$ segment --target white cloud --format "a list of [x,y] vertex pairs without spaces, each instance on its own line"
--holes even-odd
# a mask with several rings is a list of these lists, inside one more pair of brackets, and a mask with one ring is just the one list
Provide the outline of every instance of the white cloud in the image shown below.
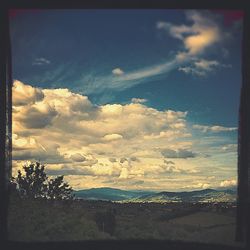
[[[116,68],[112,70],[113,75],[103,75],[99,77],[96,77],[92,74],[83,77],[81,80],[85,84],[81,87],[81,91],[86,94],[97,93],[101,93],[109,89],[120,91],[127,89],[150,80],[155,76],[166,74],[172,70],[179,69],[187,73],[198,73],[198,71],[192,71],[193,67],[186,65],[195,59],[198,63],[198,68],[200,57],[206,53],[208,49],[218,44],[225,37],[215,17],[211,13],[194,11],[187,11],[186,14],[187,20],[192,22],[188,25],[183,24],[177,25],[162,21],[156,22],[156,28],[165,32],[174,38],[180,40],[182,48],[178,51],[176,51],[174,56],[164,61],[164,62],[153,65],[146,66],[140,69],[131,71],[124,73],[122,69]],[[203,75],[208,72],[204,69],[200,75]],[[218,67],[215,65],[210,65],[210,68]]]
[[[16,96],[20,96],[19,90],[23,92],[22,88],[31,89],[34,93],[39,90],[44,99],[35,99],[29,95],[22,95],[23,106],[13,106],[13,131],[16,135],[15,148],[22,147],[30,148],[35,147],[45,153],[45,151],[50,152],[50,143],[47,141],[53,141],[60,145],[58,149],[62,154],[67,153],[72,155],[80,153],[84,156],[87,151],[102,151],[110,154],[115,148],[116,152],[121,147],[120,154],[124,151],[123,147],[128,148],[132,140],[136,141],[135,145],[140,146],[141,141],[148,137],[145,147],[149,147],[154,139],[159,135],[159,139],[163,140],[173,140],[176,138],[185,137],[187,133],[185,119],[187,112],[174,111],[170,110],[161,111],[151,108],[139,103],[132,103],[124,105],[118,104],[110,104],[99,106],[95,106],[89,101],[88,97],[73,93],[66,89],[48,89],[40,90],[16,81],[14,84],[15,88],[14,92]],[[83,152],[79,152],[79,148],[84,148]],[[82,157],[76,155],[71,159],[76,160],[77,156]],[[12,101],[15,105],[15,100]],[[32,144],[33,141],[37,142]]]
[[120,174],[119,179],[127,179],[128,177],[128,169],[124,167],[124,168],[121,169],[121,173]]
[[[143,103],[93,105],[87,96],[73,93],[67,89],[40,89],[15,81],[14,86],[15,95],[19,101],[13,100],[13,161],[14,171],[26,161],[39,160],[46,165],[50,174],[63,174],[73,177],[69,181],[72,186],[80,188],[103,186],[108,182],[119,188],[125,188],[125,182],[130,181],[134,183],[140,182],[143,188],[170,189],[183,185],[183,181],[194,183],[193,175],[197,176],[201,167],[199,160],[200,153],[196,155],[192,150],[194,141],[190,130],[187,124],[187,112],[170,110],[159,110],[147,106]],[[174,164],[169,161],[165,162],[162,153],[167,157],[172,153],[175,159]],[[181,176],[182,183],[177,181],[173,183],[169,180],[174,176]],[[26,89],[32,94],[24,94]],[[43,97],[38,99],[37,93]],[[202,158],[205,162],[210,160]]]
[[185,188],[200,189],[206,189],[212,186],[208,183],[199,182],[199,183],[187,186]]
[[73,161],[78,162],[82,162],[86,161],[86,157],[79,153],[74,153],[76,154],[72,154],[70,157]]
[[205,189],[210,187],[211,185],[208,183],[196,183],[198,184],[191,186],[194,188],[198,188]]
[[212,69],[212,67],[214,67],[220,64],[218,62],[214,60],[210,61],[202,59],[201,60],[194,62],[194,66],[195,64],[196,68],[201,69],[205,71],[211,71]]
[[106,135],[102,138],[106,141],[109,141],[118,140],[123,138],[123,136],[119,134],[108,134]]
[[228,179],[230,180],[225,180],[220,183],[220,187],[225,187],[236,186],[237,185],[237,181],[234,179]]
[[119,76],[124,74],[124,71],[119,68],[116,68],[112,70],[112,73],[115,75]]
[[42,101],[42,100],[44,97],[44,95],[41,89],[32,87],[33,86],[27,85],[17,80],[15,80],[13,84],[12,95],[12,104],[15,106],[20,106],[29,104],[33,104],[37,101]]
[[188,175],[192,174],[193,175],[199,173],[199,171],[193,168],[186,168],[186,169],[182,167],[176,166],[172,163],[167,162],[169,161],[164,160],[164,163],[158,166],[161,168],[153,171],[158,171],[163,174],[177,174],[178,176],[183,175]]
[[173,37],[178,39],[182,41],[185,49],[184,51],[180,51],[177,55],[177,59],[181,61],[188,59],[189,57],[196,56],[204,52],[206,48],[211,46],[220,41],[221,37],[221,32],[218,25],[210,18],[207,16],[203,15],[199,12],[195,11],[186,11],[187,19],[193,22],[193,24],[189,26],[185,25],[174,25],[170,23],[164,22],[157,22],[157,28],[166,30]]
[[37,65],[37,66],[50,64],[51,63],[48,59],[44,58],[36,58],[32,63],[32,65]]
[[27,128],[43,128],[52,124],[52,120],[56,117],[57,113],[56,109],[51,105],[47,103],[45,103],[37,102],[36,104],[23,106],[20,108],[14,110],[18,113],[15,114],[15,121],[20,123]]
[[200,130],[205,133],[206,132],[225,132],[236,131],[237,129],[237,127],[230,127],[216,126],[218,125],[214,126],[208,126],[195,124],[194,126],[193,124],[193,128],[196,129]]
[[132,98],[131,101],[133,103],[143,103],[147,102],[147,99],[141,98]]
[[221,64],[217,61],[213,60],[209,60],[201,59],[194,61],[193,63],[188,66],[179,67],[178,70],[183,72],[187,74],[190,74],[198,76],[205,76],[209,73],[214,71],[219,68],[223,67],[224,68],[228,68],[232,66],[230,65]]

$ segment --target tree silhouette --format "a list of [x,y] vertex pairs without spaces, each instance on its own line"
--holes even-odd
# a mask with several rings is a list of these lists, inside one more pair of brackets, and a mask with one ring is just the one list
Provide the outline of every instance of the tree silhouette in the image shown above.
[[72,196],[71,194],[73,190],[72,189],[68,184],[63,182],[63,176],[59,176],[54,179],[49,180],[48,184],[47,197],[49,199],[63,200],[72,198]]
[[44,171],[45,167],[38,162],[34,163],[32,163],[28,165],[24,165],[23,168],[24,172],[25,172],[23,176],[20,170],[18,171],[18,175],[16,179],[16,182],[19,190],[22,196],[26,196],[30,198],[45,197],[46,197],[47,185],[46,186],[47,177],[45,172]]
[[63,176],[59,176],[53,179],[48,179],[48,178],[45,172],[45,166],[38,162],[34,162],[36,163],[31,163],[23,166],[24,174],[19,170],[16,178],[13,178],[12,182],[16,184],[16,188],[21,196],[21,197],[34,198],[44,198],[54,200],[59,200],[57,199],[63,200],[70,199],[73,197],[72,193],[73,189],[69,185],[63,181]]

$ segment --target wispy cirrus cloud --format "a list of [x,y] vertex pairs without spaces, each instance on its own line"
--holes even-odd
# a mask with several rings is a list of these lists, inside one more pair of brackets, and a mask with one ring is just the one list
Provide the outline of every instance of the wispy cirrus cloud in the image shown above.
[[42,58],[36,58],[32,63],[32,65],[41,66],[42,65],[46,65],[51,63],[48,59],[44,58],[40,57]]
[[237,129],[237,127],[225,127],[216,125],[214,126],[208,126],[195,124],[194,126],[193,124],[193,128],[196,129],[200,130],[205,133],[208,132],[225,132],[236,131]]
[[[132,71],[125,71],[118,67],[112,70],[112,75],[105,75],[98,77],[93,76],[89,77],[85,76],[81,81],[85,82],[82,87],[84,93],[89,94],[94,93],[99,93],[109,89],[120,91],[142,83],[148,81],[153,77],[160,76],[174,70],[178,69],[186,73],[198,74],[198,69],[201,75],[211,71],[221,63],[214,60],[208,60],[202,59],[207,49],[215,45],[221,41],[223,36],[223,33],[219,25],[213,20],[212,16],[207,14],[206,12],[202,13],[197,11],[187,11],[186,16],[187,20],[192,22],[191,26],[184,24],[178,25],[171,23],[162,21],[156,22],[156,29],[161,30],[166,33],[171,37],[180,41],[181,43],[180,50],[176,51],[169,59],[164,62]],[[189,63],[194,61],[194,66],[184,66]]]

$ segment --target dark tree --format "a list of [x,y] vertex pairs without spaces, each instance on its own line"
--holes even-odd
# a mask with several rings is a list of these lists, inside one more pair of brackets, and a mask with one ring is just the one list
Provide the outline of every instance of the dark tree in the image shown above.
[[34,198],[44,198],[54,200],[65,200],[73,198],[72,189],[68,184],[63,181],[63,176],[59,176],[55,178],[48,179],[48,178],[45,172],[45,166],[39,162],[35,162],[28,165],[23,165],[24,175],[19,169],[17,178],[13,178],[12,184],[14,183],[17,189],[21,197]]
[[68,184],[63,181],[63,176],[59,176],[54,179],[50,179],[48,183],[48,187],[47,196],[48,199],[63,200],[71,199],[73,197],[72,194],[72,189]]
[[46,197],[47,189],[46,180],[47,182],[47,177],[45,172],[44,171],[45,167],[38,162],[34,163],[32,163],[28,165],[23,165],[24,174],[23,176],[20,170],[18,171],[18,175],[16,179],[17,186],[22,196],[25,196],[31,198]]

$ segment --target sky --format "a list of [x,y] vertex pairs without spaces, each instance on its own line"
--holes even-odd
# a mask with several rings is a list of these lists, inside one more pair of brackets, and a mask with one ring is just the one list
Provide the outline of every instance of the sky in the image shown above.
[[75,189],[84,189],[96,187],[109,187],[133,190],[166,190],[171,191],[194,190],[208,188],[225,188],[237,185],[237,140],[238,114],[241,80],[242,12],[233,11],[182,10],[106,10],[57,10],[13,11],[10,16],[13,74],[13,176],[22,165],[31,161],[39,161],[45,165],[48,176],[64,175],[67,182]]

